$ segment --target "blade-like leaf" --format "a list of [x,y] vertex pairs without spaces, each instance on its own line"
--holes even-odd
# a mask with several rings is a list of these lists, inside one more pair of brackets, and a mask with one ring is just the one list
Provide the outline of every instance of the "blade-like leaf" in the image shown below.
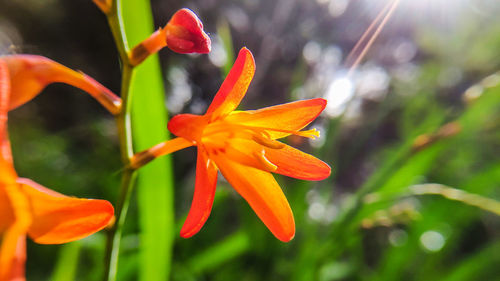
[[[171,255],[174,233],[173,197],[171,164],[169,156],[160,158],[143,168],[139,172],[137,187],[140,232],[140,280],[167,280],[169,275]],[[134,146],[135,151],[141,151],[167,139],[167,115],[164,98],[164,91],[158,57],[154,55],[146,60],[134,70],[134,75],[131,83],[132,109],[132,122]],[[146,0],[139,1],[125,0],[122,4],[123,19],[129,46],[133,46],[149,36],[153,31],[153,25],[150,2]]]

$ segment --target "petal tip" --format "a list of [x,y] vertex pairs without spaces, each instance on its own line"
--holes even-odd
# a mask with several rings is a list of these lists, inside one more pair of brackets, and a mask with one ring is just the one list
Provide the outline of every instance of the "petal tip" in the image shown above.
[[246,47],[242,47],[239,52],[238,57],[244,55],[247,60],[248,58],[250,62],[255,66],[255,60],[253,55],[251,51]]
[[319,102],[320,100],[324,108],[325,106],[326,108],[327,102],[327,100],[322,98],[318,98]]
[[192,231],[182,229],[180,233],[180,237],[181,237],[185,239],[191,238],[194,234],[197,234],[194,232],[190,232]]
[[281,235],[275,237],[277,238],[281,241],[286,243],[291,241],[295,236],[295,227],[292,232],[288,233],[285,233]]
[[112,220],[114,219],[114,206],[109,201],[105,200],[99,200],[102,202],[104,211],[109,215],[108,222],[108,223]]
[[206,220],[207,219],[200,219],[202,220],[196,223],[193,223],[193,221],[189,219],[189,216],[184,223],[181,229],[180,233],[180,237],[185,238],[185,239],[190,238],[199,232],[203,226]]
[[325,109],[327,104],[327,100],[323,98],[314,98],[316,99],[312,99],[321,107],[320,113]]
[[195,225],[190,224],[186,221],[183,226],[180,232],[180,237],[187,239],[190,238],[196,234],[200,231],[204,223],[199,224]]
[[321,160],[323,168],[322,166],[320,169],[319,167],[315,175],[315,177],[311,177],[310,179],[307,180],[317,181],[320,181],[330,177],[331,173],[331,166],[326,163],[322,161]]

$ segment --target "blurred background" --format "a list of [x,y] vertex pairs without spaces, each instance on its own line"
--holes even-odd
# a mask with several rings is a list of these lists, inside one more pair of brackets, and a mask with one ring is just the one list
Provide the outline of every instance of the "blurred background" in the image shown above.
[[[312,126],[320,129],[322,136],[316,140],[289,138],[287,142],[317,156],[332,166],[332,177],[320,182],[308,182],[277,176],[295,214],[297,231],[295,239],[285,245],[273,237],[244,201],[221,177],[212,214],[200,233],[190,239],[175,238],[171,280],[449,280],[500,280],[500,129],[500,5],[497,0],[402,0],[358,68],[349,77],[344,61],[363,33],[389,0],[212,0],[182,1],[152,0],[155,28],[163,26],[177,9],[187,7],[199,14],[213,43],[210,55],[180,55],[165,49],[160,54],[168,110],[171,115],[182,113],[203,113],[216,92],[241,47],[246,46],[254,53],[257,66],[256,75],[240,109],[253,109],[306,98],[325,97],[329,105]],[[76,89],[63,85],[51,85],[35,100],[10,113],[9,123],[16,168],[19,174],[65,194],[113,200],[117,197],[121,166],[114,119],[93,100]],[[120,92],[120,67],[118,57],[105,17],[91,1],[33,0],[0,0],[0,54],[27,53],[43,55],[74,69],[82,70],[115,92]],[[55,280],[59,269],[73,270],[79,280],[101,280],[105,234],[100,233],[63,247],[28,243],[27,280]],[[174,154],[176,224],[180,229],[190,205],[194,186],[196,150],[191,148]],[[134,200],[127,220],[118,280],[138,280],[140,238],[136,204]]]

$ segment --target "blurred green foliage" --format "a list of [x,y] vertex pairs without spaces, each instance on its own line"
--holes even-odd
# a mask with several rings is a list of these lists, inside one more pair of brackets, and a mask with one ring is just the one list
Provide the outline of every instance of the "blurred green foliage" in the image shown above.
[[[191,148],[174,154],[175,198],[175,229],[162,229],[163,233],[175,232],[171,280],[178,280],[435,280],[500,280],[500,219],[492,213],[462,202],[435,195],[420,195],[411,192],[411,187],[418,184],[438,183],[495,200],[500,200],[500,60],[500,19],[496,16],[500,10],[494,1],[463,1],[456,2],[457,8],[442,5],[414,6],[404,0],[352,79],[356,90],[345,115],[326,114],[314,125],[322,128],[321,142],[311,144],[290,138],[289,143],[311,152],[332,165],[333,173],[329,179],[319,182],[308,182],[278,177],[295,214],[297,233],[293,241],[285,245],[274,238],[242,199],[223,180],[219,184],[212,215],[200,233],[188,240],[178,238],[177,234],[188,210],[194,185],[194,152]],[[326,96],[333,80],[344,71],[339,63],[326,64],[339,52],[344,58],[385,1],[352,1],[340,15],[335,14],[335,1],[226,1],[188,1],[183,4],[199,13],[214,42],[214,53],[223,57],[185,56],[161,52],[168,106],[179,98],[179,88],[190,93],[173,112],[199,112],[213,97],[237,50],[246,44],[256,55],[257,75],[243,103],[242,108],[257,108],[300,98]],[[9,122],[16,167],[19,173],[66,194],[112,200],[117,197],[120,166],[114,122],[93,102],[70,87],[54,85],[33,102],[11,113]],[[41,5],[30,5],[31,1],[2,3],[0,22],[0,39],[11,38],[16,50],[46,55],[69,66],[83,70],[116,91],[119,84],[119,66],[105,19],[90,1],[54,1]],[[62,280],[74,272],[75,280],[101,280],[105,235],[98,233],[78,243],[60,247],[28,244],[27,280]],[[136,280],[144,265],[140,260],[154,257],[141,256],[140,248],[146,241],[141,230],[139,202],[133,201],[127,220],[120,264],[120,280]],[[152,1],[156,27],[164,24],[181,3],[174,1]],[[389,82],[385,87],[363,94],[361,89],[367,73],[373,68],[382,70]],[[136,95],[149,95],[159,89],[143,85]],[[168,267],[168,260],[156,259],[155,263]],[[39,25],[29,28],[32,21],[42,21]],[[149,211],[149,216],[169,216]]]

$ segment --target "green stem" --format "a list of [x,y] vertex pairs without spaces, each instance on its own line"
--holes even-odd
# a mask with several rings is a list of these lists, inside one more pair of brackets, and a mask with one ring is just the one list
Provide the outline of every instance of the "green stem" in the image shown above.
[[136,170],[126,169],[122,176],[122,180],[120,197],[118,203],[116,221],[114,225],[108,232],[106,250],[106,264],[104,280],[112,281],[116,280],[118,265],[119,249],[122,233],[123,226],[125,221],[131,196],[136,176]]
[[[121,59],[123,70],[121,95],[122,101],[122,111],[117,117],[117,122],[121,153],[121,157],[125,168],[123,174],[120,197],[116,205],[116,224],[109,230],[106,254],[106,270],[105,280],[112,281],[116,280],[117,274],[120,240],[132,191],[136,182],[136,173],[129,165],[133,155],[132,136],[135,147],[142,150],[164,140],[168,137],[164,130],[166,126],[167,114],[162,102],[164,98],[159,64],[153,60],[145,61],[140,68],[134,68],[130,60],[129,42],[139,41],[150,33],[152,24],[151,11],[148,0],[123,1],[117,0],[112,0],[111,9],[107,14],[108,21]],[[171,165],[167,157],[142,169],[138,178],[138,202],[140,218],[141,235],[140,260],[141,268],[139,279],[144,280],[167,280],[171,265],[171,257],[173,242],[173,186],[171,180]],[[132,94],[139,88],[149,88],[150,93],[146,96],[138,96],[134,98],[132,111]],[[134,128],[133,135],[131,128],[131,121],[133,121]],[[127,19],[126,25],[123,19]]]
[[[134,76],[134,67],[130,64],[128,56],[128,46],[124,31],[120,13],[120,1],[113,1],[111,12],[107,16],[108,20],[122,63],[122,83],[121,88],[122,110],[116,119],[120,144],[121,157],[124,167],[129,167],[130,160],[134,153],[132,139],[131,116],[132,94],[131,96],[130,86]],[[116,221],[112,228],[108,231],[105,261],[106,266],[104,280],[112,281],[116,280],[117,274],[120,243],[121,239],[123,226],[126,218],[132,192],[135,182],[137,173],[134,169],[126,168],[123,173],[121,183],[120,196],[116,205]]]
[[134,67],[125,63],[122,72],[122,84],[121,89],[122,107],[122,111],[117,117],[117,123],[120,146],[122,161],[125,167],[129,166],[130,158],[134,155],[132,137],[131,113],[132,97],[131,93],[130,88],[131,83],[134,77]]
[[[105,280],[112,281],[116,280],[116,276],[118,265],[119,250],[122,233],[122,229],[125,221],[132,192],[135,183],[136,173],[134,169],[126,168],[123,172],[119,199],[117,203],[116,214],[116,223],[110,230],[107,237],[106,256],[106,265]],[[134,73],[133,68],[129,65],[125,64],[122,73],[122,97],[123,107],[122,111],[117,117],[117,123],[122,161],[125,167],[129,166],[130,159],[133,155],[133,148],[131,130],[131,122],[130,118],[131,108],[130,84],[133,78]]]
[[121,61],[125,65],[130,65],[128,56],[129,48],[124,29],[124,25],[122,20],[121,11],[121,2],[118,0],[112,1],[111,12],[106,15],[107,17],[108,23],[110,27]]

